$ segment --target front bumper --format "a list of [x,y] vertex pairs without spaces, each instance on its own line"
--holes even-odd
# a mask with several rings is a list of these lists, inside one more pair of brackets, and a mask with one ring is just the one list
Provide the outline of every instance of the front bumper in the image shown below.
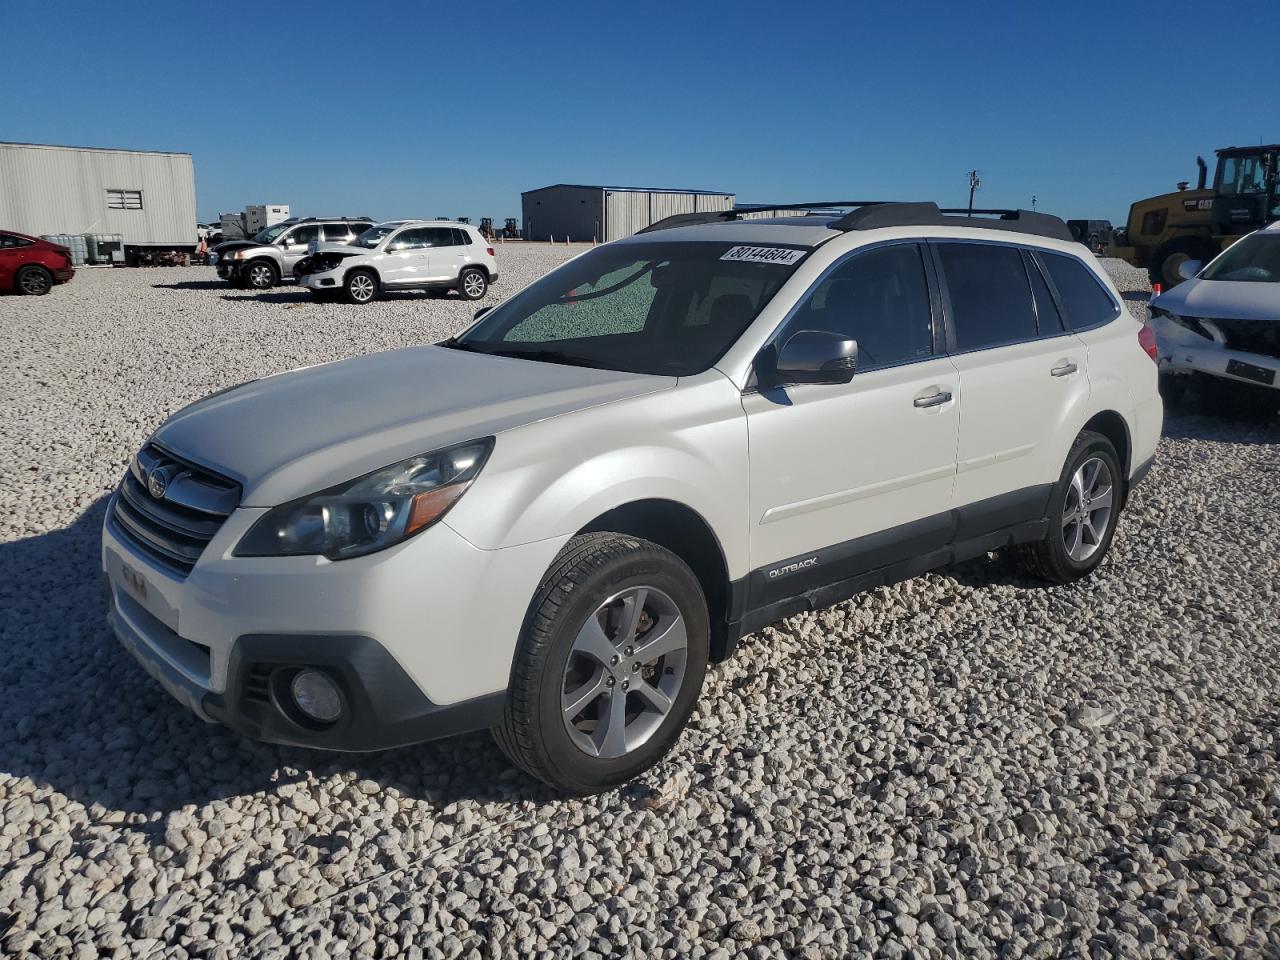
[[[150,561],[115,524],[111,502],[103,532],[102,562],[110,598],[109,620],[120,641],[167,691],[199,716],[266,741],[339,750],[377,750],[491,726],[500,715],[516,643],[537,581],[563,543],[559,539],[492,551],[479,550],[442,523],[397,546],[369,556],[334,563],[318,557],[243,558],[230,555],[241,535],[266,511],[240,507],[225,522],[185,579]],[[342,717],[329,728],[307,723],[289,710],[288,679],[302,666],[323,670],[338,684],[345,706]]]
[[1150,322],[1157,335],[1158,361],[1162,373],[1179,374],[1202,374],[1229,381],[1265,388],[1280,389],[1280,357],[1228,349],[1225,345],[1215,340],[1208,340],[1163,317],[1156,317]]
[[302,287],[315,291],[341,289],[344,269],[340,266],[331,270],[322,272],[303,274],[298,281]]

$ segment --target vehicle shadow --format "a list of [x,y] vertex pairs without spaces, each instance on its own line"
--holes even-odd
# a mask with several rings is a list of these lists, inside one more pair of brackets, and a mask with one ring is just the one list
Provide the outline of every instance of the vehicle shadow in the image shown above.
[[1153,295],[1149,292],[1145,291],[1122,291],[1121,296],[1125,301],[1134,302],[1145,304],[1149,302]]
[[90,807],[93,816],[109,811],[162,815],[185,806],[261,792],[312,776],[322,782],[338,777],[364,781],[442,806],[458,800],[540,803],[557,797],[550,789],[513,770],[485,732],[376,754],[339,754],[258,743],[219,726],[206,724],[176,702],[120,646],[105,621],[106,602],[99,576],[101,528],[108,498],[102,497],[67,528],[0,544],[0,603],[7,612],[0,625],[0,657],[7,667],[0,691],[0,774],[30,779]]
[[[242,303],[255,301],[266,305],[305,303],[313,303],[319,305],[336,304],[351,306],[339,295],[335,295],[333,299],[327,301],[317,299],[307,291],[300,288],[264,292],[255,294],[249,293],[225,293],[221,299],[231,302]],[[437,302],[450,302],[458,304],[467,304],[472,303],[454,295],[438,294],[420,290],[382,291],[375,301],[410,301],[431,300]]]
[[184,281],[173,283],[161,283],[151,284],[154,289],[190,290],[203,290],[225,288],[229,285],[223,280],[201,280],[199,281]]
[[[1211,409],[1195,410],[1170,410],[1167,405],[1162,436],[1172,440],[1202,440],[1251,445],[1267,445],[1280,444],[1280,417],[1272,410],[1260,409],[1256,411],[1233,415],[1217,413]],[[1209,408],[1211,399],[1198,402]]]

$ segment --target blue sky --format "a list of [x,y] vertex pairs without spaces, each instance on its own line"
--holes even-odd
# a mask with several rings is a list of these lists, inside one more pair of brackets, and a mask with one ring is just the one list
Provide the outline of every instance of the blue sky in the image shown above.
[[650,2],[646,4],[331,2],[252,4],[59,0],[48,16],[24,19],[21,42],[6,42],[0,140],[189,151],[194,155],[200,218],[259,202],[287,202],[297,214],[519,217],[519,192],[559,181],[726,189],[746,203],[881,198],[965,203],[969,168],[983,172],[980,206],[1030,206],[1067,216],[1123,220],[1130,202],[1195,177],[1194,157],[1224,145],[1280,141],[1280,110],[1273,85],[1260,81],[1280,36],[1280,3],[1246,0],[1231,5],[1228,29],[1205,2],[951,3]]

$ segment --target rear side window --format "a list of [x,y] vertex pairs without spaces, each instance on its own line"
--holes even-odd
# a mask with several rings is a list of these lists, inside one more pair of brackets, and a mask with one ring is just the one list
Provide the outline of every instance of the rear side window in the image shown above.
[[454,229],[454,245],[465,246],[472,244],[473,241],[467,231],[460,229]]
[[1032,256],[1028,255],[1026,259],[1027,272],[1030,279],[1035,301],[1040,337],[1051,337],[1065,332],[1064,323],[1039,267]]
[[29,246],[32,241],[16,236],[0,234],[0,249],[8,249]]
[[1074,330],[1090,329],[1110,322],[1120,315],[1120,308],[1092,272],[1080,260],[1062,255],[1042,252],[1039,255],[1046,267],[1059,295],[1069,326]]
[[948,290],[958,351],[964,352],[1035,339],[1039,333],[1031,292],[1019,249],[990,244],[940,243],[938,251]]
[[361,225],[338,223],[324,224],[324,232],[326,241],[343,243],[353,236],[361,232]]

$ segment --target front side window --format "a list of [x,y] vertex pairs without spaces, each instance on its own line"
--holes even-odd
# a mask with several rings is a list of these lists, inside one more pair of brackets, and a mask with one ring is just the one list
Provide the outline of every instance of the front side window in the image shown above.
[[259,232],[252,238],[255,243],[262,244],[271,244],[285,232],[292,225],[288,223],[281,223],[267,228]]
[[[720,241],[644,242],[619,243],[593,249],[548,274],[485,315],[474,327],[448,345],[464,350],[659,375],[686,376],[708,369],[736,341],[802,261],[807,249],[794,247],[750,247]],[[751,251],[773,250],[772,259],[745,259]]]
[[934,353],[932,315],[928,287],[920,246],[910,243],[889,245],[853,255],[824,277],[790,318],[777,342],[781,345],[790,335],[805,330],[837,333],[858,343],[857,370],[887,366],[929,358]]
[[1090,329],[1110,322],[1121,314],[1121,308],[1089,269],[1080,261],[1072,257],[1040,251],[1039,255],[1057,289],[1068,323],[1073,330]]
[[1019,249],[992,244],[946,242],[938,244],[939,257],[947,284],[957,347],[962,352],[1036,339],[1038,331],[1032,296]]
[[405,229],[393,238],[388,246],[388,250],[392,252],[400,252],[425,248],[431,246],[431,228],[426,228]]
[[132,210],[143,210],[142,195],[140,190],[109,189],[106,191],[107,197],[107,205],[108,209]]
[[1256,282],[1280,282],[1280,232],[1271,231],[1249,235],[1231,246],[1203,271],[1199,279],[1214,281]]

